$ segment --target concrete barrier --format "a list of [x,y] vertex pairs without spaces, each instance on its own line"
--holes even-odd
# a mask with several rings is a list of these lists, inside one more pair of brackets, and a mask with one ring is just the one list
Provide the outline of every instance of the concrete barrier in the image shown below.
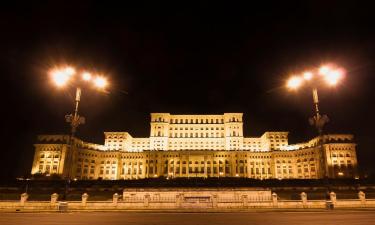
[[24,205],[26,203],[29,196],[27,193],[22,193],[20,197],[20,201],[21,205]]
[[[159,192],[152,190],[144,189],[126,193],[121,200],[119,194],[114,193],[112,201],[88,201],[89,197],[87,193],[82,194],[82,201],[58,202],[58,193],[52,193],[50,201],[28,201],[29,194],[25,193],[21,194],[20,201],[0,201],[0,211],[68,211],[113,210],[219,210],[239,210],[262,209],[331,209],[358,208],[375,208],[375,199],[366,199],[365,193],[361,191],[358,194],[358,199],[337,199],[335,193],[331,191],[329,200],[308,200],[306,192],[300,194],[301,200],[279,200],[276,193],[270,194],[269,190],[257,190],[255,192],[233,190],[208,190],[191,192],[193,191],[185,189],[166,190]],[[269,193],[271,197],[266,197]]]
[[59,196],[57,193],[53,193],[51,196],[51,205],[52,205],[56,204]]
[[87,201],[89,197],[90,196],[86,193],[85,192],[82,196],[82,206],[86,206],[87,205]]

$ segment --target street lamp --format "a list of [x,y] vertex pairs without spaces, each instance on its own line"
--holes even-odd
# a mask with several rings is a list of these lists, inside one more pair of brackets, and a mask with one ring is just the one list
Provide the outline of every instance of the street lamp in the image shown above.
[[71,132],[70,136],[68,140],[69,151],[67,151],[67,156],[64,165],[66,167],[67,173],[65,177],[67,182],[66,189],[66,195],[70,181],[70,174],[72,167],[70,164],[72,160],[73,139],[74,139],[78,126],[85,123],[85,117],[78,115],[79,105],[81,98],[82,91],[81,86],[90,84],[100,90],[104,90],[108,85],[106,78],[100,75],[93,76],[92,73],[85,71],[78,71],[74,68],[70,66],[66,66],[64,67],[55,68],[50,71],[50,75],[52,80],[57,87],[62,88],[69,84],[73,84],[76,88],[74,113],[65,116],[66,122],[70,124],[71,128]]
[[311,71],[307,71],[298,76],[296,75],[290,77],[285,86],[290,90],[294,91],[301,87],[305,83],[309,85],[312,89],[312,94],[315,111],[315,115],[309,119],[310,124],[316,128],[318,132],[319,136],[319,141],[321,153],[322,157],[321,158],[323,162],[321,163],[322,171],[327,179],[328,177],[328,169],[323,167],[323,165],[327,165],[326,157],[325,157],[323,145],[324,141],[322,135],[324,125],[330,121],[327,115],[321,115],[319,110],[319,106],[318,91],[317,87],[323,83],[329,86],[336,86],[343,78],[345,73],[343,69],[336,66],[330,65],[324,65],[319,68]]
[[25,193],[29,193],[28,192],[29,183],[28,182],[32,179],[28,178],[15,178],[18,180],[25,181]]
[[[70,114],[65,116],[66,122],[70,123],[71,127],[71,140],[74,136],[79,125],[85,123],[85,118],[78,114],[79,103],[81,99],[81,92],[82,94],[81,86],[85,84],[79,81],[83,80],[86,83],[91,83],[95,87],[99,89],[104,90],[108,84],[106,78],[100,75],[94,77],[90,72],[84,71],[80,73],[76,71],[73,67],[68,66],[51,70],[50,74],[52,79],[56,86],[61,88],[65,86],[69,83],[73,83],[76,87],[75,104],[74,114]],[[72,80],[75,75],[81,75],[81,79]]]
[[316,127],[320,136],[321,132],[322,133],[324,125],[329,121],[328,115],[321,115],[319,109],[319,105],[318,92],[317,87],[323,83],[324,83],[330,86],[335,86],[343,79],[344,73],[343,69],[335,66],[329,65],[324,65],[318,69],[311,71],[307,71],[299,75],[295,75],[289,78],[285,86],[290,90],[296,90],[300,88],[303,84],[307,83],[312,89],[312,94],[315,111],[315,115],[309,119],[310,124]]

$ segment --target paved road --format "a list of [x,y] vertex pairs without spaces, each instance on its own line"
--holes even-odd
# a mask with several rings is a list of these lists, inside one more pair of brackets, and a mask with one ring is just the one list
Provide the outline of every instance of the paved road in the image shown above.
[[375,225],[375,211],[332,211],[330,212],[260,212],[238,213],[147,213],[125,212],[107,212],[65,213],[0,213],[0,225],[17,225],[46,224],[50,225],[59,224],[79,225],[84,224],[94,225],[98,224],[113,225],[122,225],[126,224],[133,225],[170,225],[174,224],[183,225],[208,225],[212,224],[223,225],[238,225],[242,224],[255,225],[309,225]]

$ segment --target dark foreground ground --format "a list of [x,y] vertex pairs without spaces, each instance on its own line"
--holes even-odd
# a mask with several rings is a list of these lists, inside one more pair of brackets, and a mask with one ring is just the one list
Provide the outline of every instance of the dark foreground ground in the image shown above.
[[237,213],[147,213],[125,212],[103,212],[81,213],[0,213],[0,225],[14,225],[49,224],[47,225],[60,224],[78,225],[85,224],[95,225],[97,224],[120,225],[124,224],[139,225],[144,224],[151,225],[155,224],[166,225],[174,224],[183,225],[208,225],[212,224],[233,225],[247,224],[252,225],[292,225],[296,224],[317,225],[371,225],[375,224],[375,211],[328,211],[326,212],[259,212]]

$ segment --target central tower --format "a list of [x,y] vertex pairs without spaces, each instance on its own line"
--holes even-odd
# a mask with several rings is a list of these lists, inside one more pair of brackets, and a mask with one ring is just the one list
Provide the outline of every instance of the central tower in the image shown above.
[[150,132],[150,150],[240,150],[243,146],[243,126],[242,113],[227,113],[216,115],[172,115],[168,113],[151,113]]

